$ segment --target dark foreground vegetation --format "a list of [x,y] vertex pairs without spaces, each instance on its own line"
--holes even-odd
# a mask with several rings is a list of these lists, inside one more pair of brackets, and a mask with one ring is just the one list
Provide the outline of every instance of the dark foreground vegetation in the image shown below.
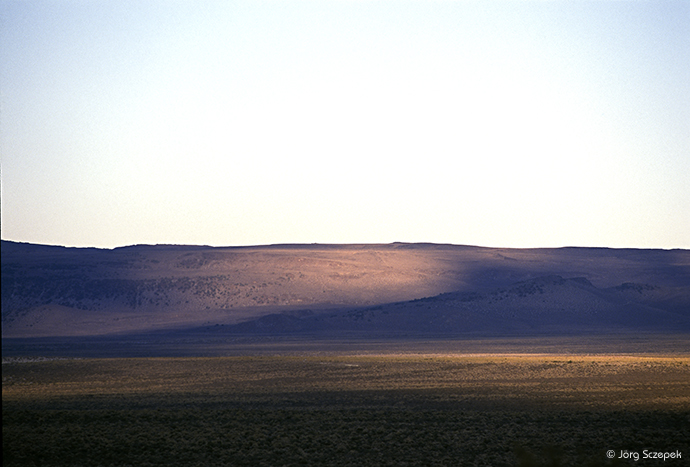
[[[3,361],[3,466],[191,466],[407,466],[488,466],[687,465],[690,455],[690,359],[686,356],[600,356],[516,355],[460,356],[456,355],[277,356],[273,357],[24,360],[19,358]],[[643,459],[643,451],[682,453],[682,459]],[[640,458],[617,459],[622,452],[638,453]],[[608,449],[616,452],[613,460],[607,457]]]

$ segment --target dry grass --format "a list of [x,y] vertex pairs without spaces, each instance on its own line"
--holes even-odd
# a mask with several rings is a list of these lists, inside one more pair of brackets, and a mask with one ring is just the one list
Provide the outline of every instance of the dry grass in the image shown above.
[[111,359],[59,360],[3,363],[3,465],[406,465],[617,465],[604,455],[606,450],[679,449],[690,458],[690,357],[573,356],[535,355],[424,355],[374,356],[346,356]]
[[495,355],[473,356],[413,355],[395,356],[375,356],[176,358],[56,360],[3,364],[3,402],[37,401],[79,396],[192,395],[199,397],[231,398],[235,396],[296,394],[313,392],[400,391],[423,390],[450,400],[515,404],[545,403],[561,407],[608,409],[614,408],[677,409],[690,406],[690,357],[575,356],[531,355]]

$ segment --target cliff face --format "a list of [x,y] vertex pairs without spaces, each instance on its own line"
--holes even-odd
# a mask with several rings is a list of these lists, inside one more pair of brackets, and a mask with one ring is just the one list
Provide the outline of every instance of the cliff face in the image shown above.
[[[226,248],[191,246],[142,245],[108,250],[55,247],[2,241],[2,337],[65,335],[91,335],[215,325],[236,326],[243,332],[265,328],[266,321],[282,316],[271,328],[277,331],[339,329],[415,332],[424,329],[484,330],[493,319],[496,329],[540,328],[557,321],[580,328],[603,318],[625,321],[626,313],[639,314],[635,326],[663,323],[683,326],[690,310],[690,250],[622,250],[587,248],[535,249],[503,249],[425,244],[355,245],[285,245]],[[357,319],[358,313],[370,313],[370,321]]]

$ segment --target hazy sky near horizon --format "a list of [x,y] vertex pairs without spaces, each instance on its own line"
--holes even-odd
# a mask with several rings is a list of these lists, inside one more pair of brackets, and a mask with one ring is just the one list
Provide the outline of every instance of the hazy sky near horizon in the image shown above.
[[431,242],[510,247],[595,246],[653,248],[690,248],[690,1],[361,1],[214,1],[0,0],[0,149],[2,169],[2,239],[62,245],[110,247],[141,243],[240,245],[279,243],[350,243]]

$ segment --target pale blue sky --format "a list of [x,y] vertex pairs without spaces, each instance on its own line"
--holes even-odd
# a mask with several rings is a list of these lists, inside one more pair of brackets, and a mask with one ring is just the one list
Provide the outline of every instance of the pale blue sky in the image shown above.
[[593,246],[690,249],[690,2],[684,1],[295,1],[0,1],[0,149],[2,168],[2,239],[74,246],[111,247],[139,243],[211,244],[436,242],[511,247]]

